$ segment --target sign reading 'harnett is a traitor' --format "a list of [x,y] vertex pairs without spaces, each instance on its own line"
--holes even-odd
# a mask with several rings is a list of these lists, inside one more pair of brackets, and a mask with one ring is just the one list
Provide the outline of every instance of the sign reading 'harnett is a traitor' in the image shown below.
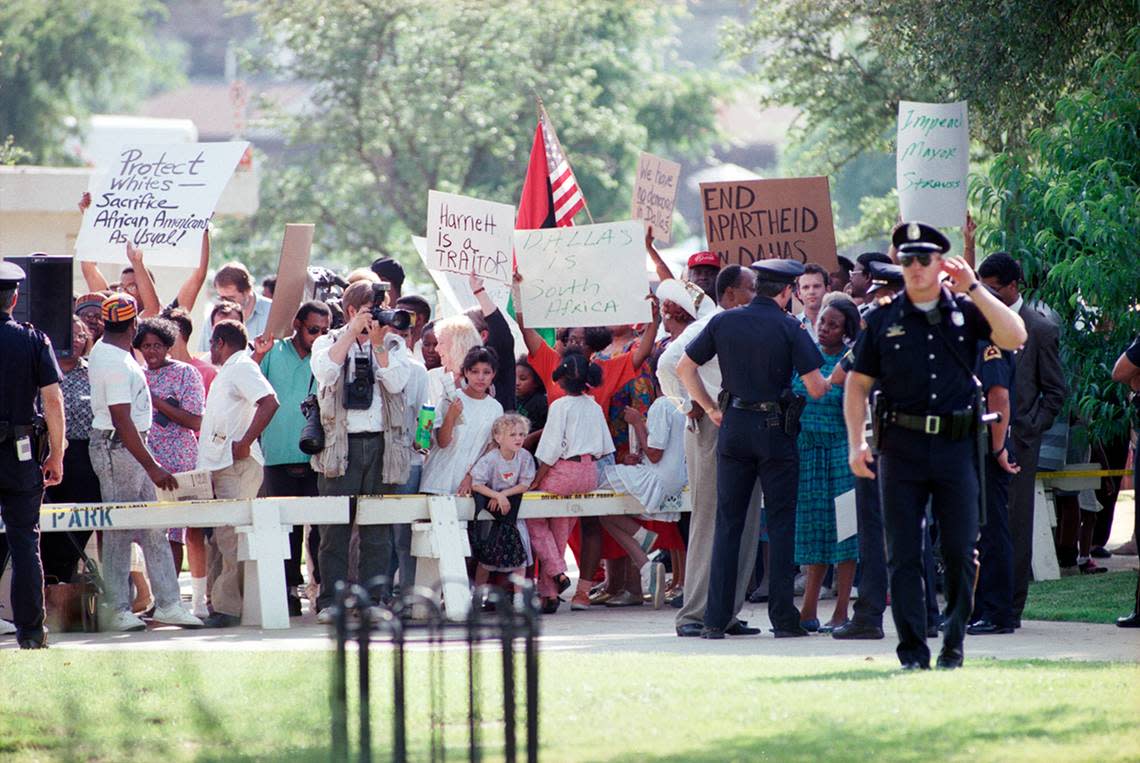
[[704,221],[709,250],[717,254],[722,264],[748,265],[760,259],[790,259],[819,264],[829,273],[837,268],[836,248],[827,177],[802,178],[716,182],[700,184]]
[[644,243],[644,223],[638,220],[580,226],[514,231],[515,255],[519,272],[522,277],[521,298],[525,325],[534,328],[550,328],[630,324],[648,321],[651,317],[651,308],[645,298],[648,293],[648,276]]
[[964,224],[966,215],[969,136],[967,102],[935,104],[902,101],[899,105],[896,168],[900,210],[903,221],[921,221],[939,227],[958,227]]
[[91,204],[84,217],[76,242],[76,259],[105,262],[126,262],[125,249],[128,242],[142,249],[150,265],[188,266],[198,261],[203,233],[207,228],[221,194],[248,146],[248,142],[235,142],[158,145],[128,145],[121,148],[107,166],[100,166],[91,181]]
[[474,273],[484,278],[509,283],[512,276],[511,238],[515,219],[515,208],[509,205],[453,194],[430,190],[428,202],[427,236],[429,260],[429,269],[445,272],[468,274]]

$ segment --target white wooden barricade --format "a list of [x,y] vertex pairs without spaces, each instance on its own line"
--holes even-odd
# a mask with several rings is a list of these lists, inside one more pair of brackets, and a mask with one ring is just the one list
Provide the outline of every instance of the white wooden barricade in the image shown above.
[[[1035,483],[1034,528],[1032,560],[1032,573],[1035,580],[1059,579],[1060,573],[1052,531],[1055,521],[1055,512],[1053,507],[1051,490],[1056,489],[1071,491],[1100,488],[1101,477],[1043,477],[1039,475]],[[1101,470],[1102,466],[1097,463],[1064,465],[1059,471],[1064,472],[1089,472]]]
[[350,498],[346,497],[321,497],[317,498],[260,498],[249,500],[226,500],[117,504],[45,504],[41,511],[41,531],[164,529],[171,527],[202,527],[233,526],[239,535],[238,559],[243,562],[244,588],[242,623],[268,629],[283,629],[289,627],[283,564],[290,554],[288,536],[293,524],[343,524],[348,522]]
[[[362,496],[357,499],[356,521],[360,524],[412,523],[412,554],[417,557],[416,586],[441,587],[448,618],[455,620],[464,620],[471,605],[465,559],[471,553],[465,526],[474,516],[474,500],[469,497],[419,495],[399,496]],[[584,495],[565,497],[541,493],[524,493],[519,518],[572,517],[615,515],[641,515],[645,510],[633,496],[604,491]],[[689,491],[683,493],[681,511],[690,511]]]

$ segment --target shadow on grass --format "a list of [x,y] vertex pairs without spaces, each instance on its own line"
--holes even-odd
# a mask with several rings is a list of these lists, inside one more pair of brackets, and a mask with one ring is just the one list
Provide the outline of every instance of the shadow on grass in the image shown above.
[[[774,685],[783,684],[828,682],[833,681],[848,682],[881,680],[904,675],[898,662],[884,662],[885,667],[859,668],[793,675],[771,676],[763,676],[752,679],[753,683]],[[1102,670],[1113,663],[1108,661],[1094,662],[1082,661],[1030,660],[1005,661],[992,658],[980,658],[972,659],[967,655],[966,668],[972,670],[978,669],[985,670],[999,669],[1006,670],[1033,670],[1052,669],[1062,665],[1066,670],[1086,672]],[[937,648],[934,648],[931,660],[932,668],[937,655]],[[931,672],[939,672],[935,669]]]

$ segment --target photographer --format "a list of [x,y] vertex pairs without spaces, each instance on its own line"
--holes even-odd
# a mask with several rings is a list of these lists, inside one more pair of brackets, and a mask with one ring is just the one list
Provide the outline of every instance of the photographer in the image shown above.
[[[341,296],[347,325],[319,338],[312,347],[311,368],[318,387],[319,411],[325,437],[324,449],[312,457],[311,463],[318,476],[319,495],[373,495],[391,491],[391,486],[402,484],[409,479],[411,450],[404,435],[408,419],[405,391],[411,372],[406,353],[391,351],[404,341],[386,325],[408,314],[382,310],[387,302],[386,285],[363,281],[351,284]],[[332,619],[331,607],[336,581],[348,579],[348,552],[354,512],[348,525],[328,525],[320,527],[319,565],[321,572],[318,622],[329,623]],[[359,580],[366,582],[385,571],[392,554],[392,532],[389,526],[376,525],[359,527],[360,549]],[[378,601],[385,591],[373,590],[372,594]]]

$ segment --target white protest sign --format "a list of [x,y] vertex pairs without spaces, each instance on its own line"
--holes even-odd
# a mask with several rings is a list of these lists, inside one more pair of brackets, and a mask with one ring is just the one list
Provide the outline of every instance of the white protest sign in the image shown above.
[[474,272],[484,278],[507,283],[511,282],[511,237],[515,215],[514,206],[430,190],[428,204],[427,237],[429,259],[427,263],[429,270],[467,274]]
[[129,242],[143,250],[148,265],[190,266],[197,264],[202,238],[221,194],[248,145],[246,141],[220,143],[196,143],[157,145],[125,145],[116,153],[109,166],[99,168],[90,182],[91,204],[84,216],[76,242],[76,260],[126,263],[125,245]]
[[[436,286],[439,298],[439,308],[443,318],[460,314],[478,305],[478,301],[471,289],[467,275],[434,270],[429,265],[429,255],[427,249],[427,239],[423,237],[411,236],[413,244]],[[484,286],[488,295],[497,306],[505,313],[511,294],[510,284],[498,281],[486,280]]]
[[581,226],[514,231],[515,253],[518,269],[523,278],[521,286],[522,311],[526,325],[533,328],[613,325],[645,322],[651,319],[651,308],[646,298],[649,288],[645,259],[643,221],[632,220]]
[[937,227],[959,227],[965,224],[966,210],[969,138],[967,102],[936,104],[901,101],[899,105],[896,166],[901,216],[904,221],[921,221]]
[[640,154],[632,201],[632,218],[643,220],[653,229],[654,239],[667,244],[672,242],[672,218],[678,187],[680,164],[645,152]]

